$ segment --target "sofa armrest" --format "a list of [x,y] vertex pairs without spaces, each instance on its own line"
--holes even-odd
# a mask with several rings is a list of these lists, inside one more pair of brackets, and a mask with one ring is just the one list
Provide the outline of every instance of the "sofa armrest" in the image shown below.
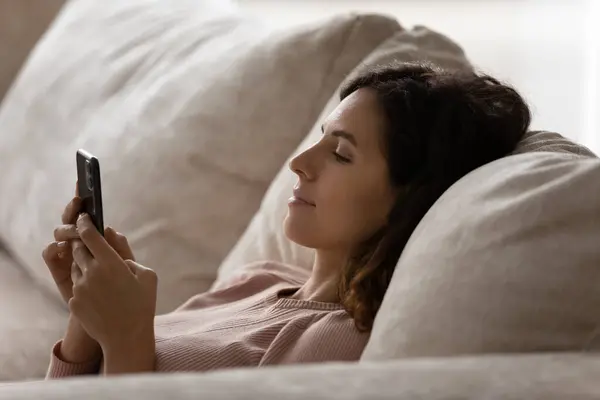
[[399,400],[418,399],[438,400],[447,399],[478,399],[497,400],[509,398],[519,398],[531,400],[572,399],[600,399],[600,386],[597,379],[600,374],[600,355],[571,354],[561,353],[542,355],[485,356],[467,358],[423,359],[367,363],[335,363],[305,366],[273,367],[258,369],[241,369],[201,374],[174,374],[144,375],[116,378],[81,378],[42,382],[18,383],[0,385],[0,399],[25,400],[45,400],[71,398],[90,399],[129,399],[133,398],[183,400],[209,399],[217,400],[251,399],[270,400],[341,399],[368,400],[391,399]]

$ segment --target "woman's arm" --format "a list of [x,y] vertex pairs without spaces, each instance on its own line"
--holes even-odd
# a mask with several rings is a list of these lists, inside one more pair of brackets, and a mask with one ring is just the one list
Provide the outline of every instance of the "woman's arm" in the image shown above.
[[68,322],[67,329],[63,339],[56,343],[52,351],[50,364],[46,375],[46,379],[52,379],[80,375],[95,374],[99,373],[100,365],[102,358],[102,351],[98,343],[87,334],[76,318],[70,316]]
[[77,319],[70,315],[68,322],[67,329],[61,344],[60,355],[62,360],[66,362],[75,364],[93,361],[98,361],[102,356],[102,350],[97,342],[87,334]]
[[154,329],[144,333],[139,338],[125,338],[121,341],[113,343],[103,350],[104,354],[104,360],[103,375],[124,374],[150,372],[154,372],[155,362],[155,342]]

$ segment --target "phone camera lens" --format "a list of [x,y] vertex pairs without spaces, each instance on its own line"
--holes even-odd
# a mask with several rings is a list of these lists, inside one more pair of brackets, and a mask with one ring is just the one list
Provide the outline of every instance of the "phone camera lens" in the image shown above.
[[85,164],[86,176],[86,181],[87,187],[91,192],[93,189],[93,182],[91,165],[90,164],[88,160]]
[[91,174],[86,174],[86,181],[88,189],[91,191],[93,190],[93,182]]

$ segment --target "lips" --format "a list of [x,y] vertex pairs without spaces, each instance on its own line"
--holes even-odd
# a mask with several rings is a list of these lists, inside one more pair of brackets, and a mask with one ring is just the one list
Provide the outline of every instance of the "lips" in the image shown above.
[[303,194],[299,188],[295,188],[293,191],[293,196],[291,200],[293,200],[297,202],[304,203],[311,206],[315,206],[315,203],[308,198],[309,197],[304,194]]

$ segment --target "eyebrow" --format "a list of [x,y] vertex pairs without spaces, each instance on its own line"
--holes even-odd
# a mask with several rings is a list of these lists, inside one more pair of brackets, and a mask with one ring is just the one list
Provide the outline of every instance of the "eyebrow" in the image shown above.
[[[340,137],[345,139],[349,141],[356,147],[358,147],[358,145],[356,139],[354,135],[345,131],[339,130],[335,130],[330,134],[335,137]],[[324,123],[321,127],[321,130],[324,135]]]

